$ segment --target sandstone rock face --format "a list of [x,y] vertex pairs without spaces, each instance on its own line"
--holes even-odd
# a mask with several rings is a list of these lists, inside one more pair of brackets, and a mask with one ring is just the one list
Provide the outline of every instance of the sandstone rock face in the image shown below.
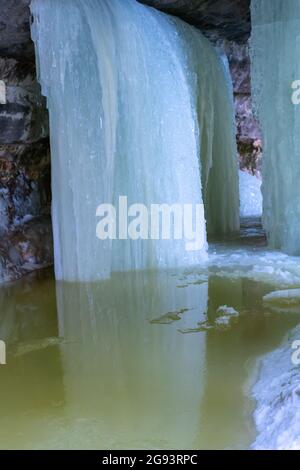
[[49,212],[50,202],[50,157],[48,137],[48,121],[45,102],[40,93],[40,88],[35,77],[35,68],[31,64],[18,62],[14,59],[8,59],[0,58],[0,78],[5,83],[6,95],[6,104],[0,104],[0,233],[13,229],[14,225],[21,222],[24,217],[33,217]]
[[53,246],[51,220],[50,217],[38,217],[17,226],[12,230],[8,230],[0,239],[0,274],[1,272],[0,282],[8,282],[17,279],[34,270],[43,268],[52,265],[53,261]]
[[12,144],[0,145],[0,235],[13,228],[24,220],[44,214],[49,214],[51,201],[50,186],[50,157],[48,145],[48,140],[30,144]]
[[231,41],[226,41],[221,43],[228,58],[233,82],[234,97],[236,114],[237,136],[237,144],[239,156],[239,165],[241,170],[245,170],[260,177],[262,160],[262,138],[259,123],[254,117],[251,96],[251,82],[250,61],[249,48],[248,43],[241,44]]
[[52,263],[52,242],[50,212],[51,197],[50,186],[50,155],[48,133],[48,116],[45,100],[41,95],[39,83],[37,83],[32,44],[29,33],[29,10],[25,1],[1,1],[0,22],[0,41],[0,68],[1,92],[0,115],[0,282],[15,279],[35,268]]
[[5,85],[6,103],[1,105],[0,110],[0,144],[33,143],[48,136],[48,122],[45,99],[41,96],[40,87],[35,77],[36,73],[34,64],[19,62],[13,58],[0,58],[0,76]]

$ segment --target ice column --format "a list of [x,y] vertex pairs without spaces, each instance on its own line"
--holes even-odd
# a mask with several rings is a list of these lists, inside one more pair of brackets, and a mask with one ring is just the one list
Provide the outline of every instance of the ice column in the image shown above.
[[300,248],[299,224],[300,218],[300,108],[297,104],[297,89],[292,89],[296,80],[300,80],[300,0],[272,0],[252,0],[252,37],[251,41],[252,57],[252,85],[256,111],[263,131],[264,147],[263,170],[263,219],[271,247],[281,249],[290,254],[300,255]]

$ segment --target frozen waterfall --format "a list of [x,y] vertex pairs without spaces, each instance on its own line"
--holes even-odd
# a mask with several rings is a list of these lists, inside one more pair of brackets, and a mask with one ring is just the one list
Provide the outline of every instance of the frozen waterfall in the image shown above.
[[256,109],[262,127],[264,142],[263,173],[263,183],[262,187],[264,211],[263,219],[271,247],[281,249],[289,254],[300,255],[299,221],[300,217],[300,193],[299,189],[300,171],[299,159],[300,155],[300,107],[293,103],[293,94],[295,90],[291,87],[295,81],[300,79],[300,0],[276,0],[270,1],[252,0],[252,83]]
[[157,240],[145,240],[142,233],[138,240],[126,239],[100,241],[96,236],[97,217],[96,210],[100,204],[112,204],[117,207],[120,196],[127,196],[129,205],[139,203],[148,207],[152,204],[204,204],[208,233],[226,233],[238,230],[239,222],[238,183],[231,83],[226,64],[199,31],[181,21],[131,0],[33,0],[31,6],[33,16],[32,35],[36,48],[39,78],[47,100],[50,117],[52,164],[53,219],[56,275],[57,279],[90,281],[108,277],[112,271],[123,271],[138,269],[179,267],[199,264],[206,259],[206,223],[202,210],[199,236],[205,241],[200,251],[186,251],[186,239]]

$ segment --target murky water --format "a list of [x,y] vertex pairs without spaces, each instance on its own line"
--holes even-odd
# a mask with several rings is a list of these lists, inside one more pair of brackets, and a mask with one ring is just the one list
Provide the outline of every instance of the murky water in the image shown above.
[[[109,281],[92,284],[55,283],[51,272],[45,271],[0,288],[0,338],[7,343],[7,364],[0,367],[0,448],[46,448],[111,448],[172,448],[176,449],[205,448],[248,448],[255,438],[255,429],[251,418],[254,404],[248,394],[249,381],[254,373],[255,359],[278,346],[287,332],[300,322],[300,312],[280,315],[262,304],[262,296],[275,288],[271,285],[242,277],[221,276],[209,271],[205,273],[136,273],[116,275]],[[217,323],[226,310],[217,310],[225,305],[234,309],[239,315],[232,315],[227,323]]]

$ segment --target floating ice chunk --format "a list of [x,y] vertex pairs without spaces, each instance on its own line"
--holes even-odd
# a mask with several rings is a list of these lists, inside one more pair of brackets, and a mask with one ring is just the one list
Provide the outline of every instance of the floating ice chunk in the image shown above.
[[228,307],[227,305],[223,305],[218,308],[216,314],[217,312],[217,318],[213,321],[205,320],[201,322],[198,322],[197,326],[192,328],[182,328],[177,331],[184,334],[190,333],[194,333],[207,331],[211,329],[225,329],[229,328],[234,320],[239,316],[239,312],[238,312],[232,307]]
[[300,306],[300,289],[289,289],[285,290],[280,290],[271,292],[263,297],[263,302],[282,304],[282,305],[299,304]]
[[224,328],[228,328],[230,325],[232,318],[229,316],[224,315],[224,316],[219,317],[215,320],[215,324],[217,327]]
[[217,310],[217,314],[231,316],[235,316],[235,317],[239,316],[239,312],[237,311],[232,307],[228,307],[227,305],[222,305],[224,306],[220,306]]
[[181,315],[189,311],[191,309],[184,308],[177,311],[169,312],[166,313],[161,316],[150,321],[151,324],[169,324],[175,322],[173,321],[177,321],[181,320]]
[[237,312],[233,307],[229,307],[226,305],[222,305],[224,306],[220,306],[217,310],[217,315],[219,315],[215,320],[215,326],[218,328],[226,328],[230,327],[231,323],[235,319],[239,316],[239,312]]
[[214,326],[210,323],[208,321],[204,321],[200,323],[198,323],[198,326],[194,328],[183,328],[178,330],[180,333],[185,334],[194,333],[205,332],[209,330],[214,328]]

